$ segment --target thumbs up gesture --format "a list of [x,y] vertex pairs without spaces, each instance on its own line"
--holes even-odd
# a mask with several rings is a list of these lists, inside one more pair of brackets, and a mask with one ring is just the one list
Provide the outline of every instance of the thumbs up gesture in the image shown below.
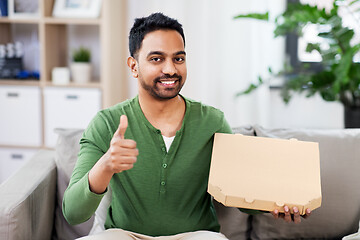
[[109,170],[114,173],[118,173],[132,168],[137,159],[138,154],[138,150],[136,147],[136,141],[129,139],[125,139],[125,133],[128,126],[128,120],[126,115],[121,115],[120,120],[119,126],[114,134],[112,139],[110,143],[110,147],[108,151],[109,155],[107,163]]

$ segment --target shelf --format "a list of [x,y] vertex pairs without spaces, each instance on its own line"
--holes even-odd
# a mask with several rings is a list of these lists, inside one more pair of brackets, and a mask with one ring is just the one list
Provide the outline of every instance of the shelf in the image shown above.
[[69,25],[100,25],[101,21],[100,19],[90,19],[72,18],[57,18],[47,17],[43,19],[46,24],[52,24]]
[[71,82],[69,84],[65,85],[54,84],[51,82],[46,82],[45,86],[48,87],[54,87],[71,88],[78,88],[76,87],[83,88],[101,88],[101,83],[97,81],[95,82],[96,81],[82,84]]
[[0,148],[4,148],[17,149],[19,148],[24,149],[40,149],[45,147],[42,146],[31,146],[15,145],[1,145],[0,143]]
[[0,79],[0,85],[7,85],[24,86],[40,86],[40,81],[38,80],[25,80],[9,79],[5,79],[7,80]]
[[0,79],[0,85],[4,85],[23,86],[40,86],[53,87],[74,88],[101,88],[101,84],[98,80],[87,83],[82,84],[71,82],[69,84],[65,85],[54,84],[51,82],[47,82],[44,84],[38,80],[26,80],[8,79],[4,80]]
[[4,17],[0,17],[0,23],[11,23],[28,24],[37,24],[41,21],[40,20],[37,16],[37,18],[24,18],[26,17],[20,18],[12,18]]
[[101,19],[97,18],[98,19],[78,18],[60,18],[46,17],[41,20],[38,17],[34,18],[29,18],[21,17],[23,18],[18,18],[0,17],[0,23],[11,23],[32,24],[38,24],[41,22],[43,22],[47,24],[53,24],[68,25],[72,24],[77,25],[100,25],[101,23]]
[[[62,18],[52,17],[52,12],[55,0],[37,0],[39,4],[39,16],[34,17],[30,16],[0,17],[0,44],[6,44],[10,42],[22,41],[28,45],[33,42],[39,45],[33,48],[39,56],[30,55],[29,60],[23,64],[31,65],[33,60],[38,60],[36,68],[32,66],[23,66],[27,69],[39,69],[41,80],[33,79],[10,79],[0,78],[0,90],[11,88],[22,90],[30,90],[39,92],[36,99],[41,103],[31,104],[40,108],[39,113],[33,114],[37,117],[28,117],[27,122],[33,121],[40,124],[40,130],[36,130],[36,134],[41,138],[39,144],[33,143],[28,145],[19,141],[22,137],[15,139],[18,145],[14,146],[10,138],[0,144],[0,148],[52,149],[46,142],[46,132],[52,130],[47,129],[48,125],[47,118],[52,115],[51,111],[44,107],[52,100],[44,97],[46,92],[67,92],[82,93],[96,92],[99,96],[96,100],[98,110],[111,106],[128,98],[127,87],[128,70],[126,64],[117,64],[127,58],[127,22],[126,17],[127,1],[116,0],[102,1],[101,18]],[[53,84],[51,80],[54,67],[69,66],[71,51],[83,45],[92,50],[92,64],[94,64],[93,78],[91,82],[82,84],[71,82],[65,85]],[[20,111],[16,111],[25,105],[21,103],[17,106],[13,107],[8,104],[0,106],[0,111],[4,116]],[[81,102],[73,100],[73,107],[79,109],[78,113],[84,114],[84,111],[96,105],[87,106],[89,101]],[[8,126],[2,124],[0,128],[0,137],[5,131],[9,132]],[[9,125],[19,126],[13,121],[20,118],[13,117]],[[15,136],[12,129],[9,136]],[[35,134],[28,134],[33,138]],[[76,122],[71,121],[69,126]],[[92,116],[85,119],[90,120]],[[70,113],[68,117],[73,117]],[[28,130],[33,130],[31,126]],[[27,131],[22,131],[25,135]],[[17,104],[17,101],[12,101]]]

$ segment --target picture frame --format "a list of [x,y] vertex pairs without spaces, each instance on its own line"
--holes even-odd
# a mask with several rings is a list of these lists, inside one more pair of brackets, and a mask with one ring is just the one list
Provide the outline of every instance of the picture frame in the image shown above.
[[35,18],[39,17],[39,1],[37,0],[8,0],[8,17],[11,18]]
[[0,17],[7,17],[8,15],[8,1],[6,0],[0,0]]
[[53,14],[52,12],[53,17],[64,18],[98,18],[100,15],[102,0],[55,0],[55,3],[53,9]]

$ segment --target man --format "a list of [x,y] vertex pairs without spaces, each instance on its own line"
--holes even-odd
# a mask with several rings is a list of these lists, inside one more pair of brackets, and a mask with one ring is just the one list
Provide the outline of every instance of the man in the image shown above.
[[[98,237],[107,238],[114,233],[120,239],[147,239],[151,236],[168,236],[172,239],[179,239],[184,236],[188,239],[227,239],[219,232],[219,226],[207,187],[214,132],[231,133],[231,129],[221,111],[186,98],[179,94],[187,75],[185,45],[185,39],[182,27],[177,21],[158,12],[145,18],[136,19],[129,36],[130,57],[127,62],[134,78],[138,78],[138,96],[99,112],[86,129],[80,142],[81,147],[78,159],[68,188],[65,193],[63,203],[63,213],[69,223],[76,224],[83,222],[90,218],[97,208],[109,185],[112,190],[112,200],[109,208],[105,225],[107,229],[117,228],[122,230],[105,232]],[[291,216],[288,210],[284,216],[285,220],[298,222],[300,218],[298,211],[294,209],[295,215]],[[279,217],[279,213],[273,212],[274,217]]]

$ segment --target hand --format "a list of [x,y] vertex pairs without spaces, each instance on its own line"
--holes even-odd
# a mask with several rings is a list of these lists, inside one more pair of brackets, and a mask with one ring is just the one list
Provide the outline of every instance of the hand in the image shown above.
[[128,126],[128,120],[125,114],[120,117],[119,126],[117,130],[114,134],[110,144],[106,166],[112,173],[118,173],[133,168],[135,162],[136,162],[138,154],[138,150],[136,147],[136,142],[133,140],[124,138],[125,133]]
[[290,213],[290,210],[288,206],[284,206],[284,213],[278,213],[280,212],[276,209],[270,213],[274,216],[275,219],[281,218],[288,222],[300,223],[301,221],[301,217],[303,218],[307,218],[311,215],[311,211],[310,209],[306,209],[305,215],[303,215],[301,216],[297,207],[293,207],[293,214]]

